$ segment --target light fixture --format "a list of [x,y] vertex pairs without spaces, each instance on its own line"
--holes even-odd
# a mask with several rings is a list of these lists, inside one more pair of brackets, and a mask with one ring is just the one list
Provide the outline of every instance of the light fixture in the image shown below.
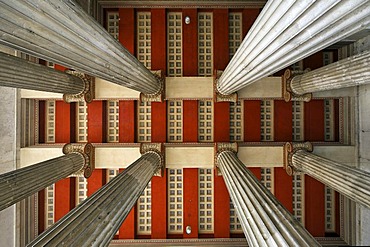
[[186,229],[186,233],[189,235],[191,232],[191,226],[187,226]]
[[185,24],[190,24],[190,18],[191,17],[187,16],[185,18]]

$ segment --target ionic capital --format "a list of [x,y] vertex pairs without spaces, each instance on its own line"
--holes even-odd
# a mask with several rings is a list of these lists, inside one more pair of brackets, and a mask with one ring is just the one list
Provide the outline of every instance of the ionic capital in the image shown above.
[[143,102],[163,102],[163,101],[165,97],[165,78],[161,70],[157,70],[155,71],[151,71],[157,79],[157,80],[160,85],[159,90],[156,92],[152,94],[148,94],[140,93],[140,101]]
[[304,95],[298,95],[294,93],[291,87],[291,81],[295,76],[303,74],[308,72],[310,70],[309,69],[302,71],[295,71],[288,69],[286,69],[282,77],[283,91],[283,95],[284,99],[286,102],[293,101],[300,101],[309,102],[312,98],[312,93],[302,94]]
[[287,174],[291,176],[293,175],[295,170],[294,167],[293,163],[292,158],[295,152],[296,152],[299,150],[304,150],[310,152],[314,151],[313,150],[313,147],[311,143],[309,142],[295,143],[287,142],[284,146],[283,150],[284,154],[283,156],[284,160],[284,169],[286,170]]
[[63,153],[66,154],[73,153],[77,153],[81,154],[84,158],[84,164],[83,168],[79,171],[71,175],[74,176],[82,176],[82,174],[85,178],[89,178],[95,168],[95,153],[94,146],[90,143],[68,143],[63,146]]
[[223,72],[224,71],[218,70],[216,70],[215,73],[213,83],[214,101],[217,102],[237,102],[238,99],[237,92],[227,95],[220,93],[217,88],[218,81],[221,76]]
[[222,152],[226,151],[230,151],[236,154],[237,154],[238,150],[238,145],[236,142],[232,143],[220,142],[214,144],[214,167],[216,171],[218,176],[220,176],[222,175],[219,169],[218,158],[218,157]]
[[151,152],[155,153],[159,156],[161,164],[161,169],[157,171],[154,175],[155,176],[163,177],[165,166],[165,149],[163,144],[161,143],[141,143],[140,146],[140,153],[143,154],[148,153],[146,152]]
[[84,101],[88,103],[91,103],[95,97],[95,78],[85,74],[78,72],[70,70],[67,70],[66,73],[67,73],[80,78],[83,82],[84,83],[84,87],[83,91],[77,94],[64,94],[63,96],[63,100],[68,103],[75,102],[82,102]]

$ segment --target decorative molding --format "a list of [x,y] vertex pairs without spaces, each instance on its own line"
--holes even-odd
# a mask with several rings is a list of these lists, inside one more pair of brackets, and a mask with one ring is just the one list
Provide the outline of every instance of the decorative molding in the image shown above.
[[[194,239],[126,239],[128,240],[120,239],[112,239],[110,246],[122,246],[126,245],[133,246],[141,246],[150,244],[152,246],[173,246],[177,245],[186,246],[220,246],[248,246],[247,242],[245,238],[204,238],[206,239],[199,238]],[[324,246],[336,246],[341,245],[346,246],[347,244],[342,238],[338,237],[314,237],[318,242]]]
[[287,174],[291,176],[294,175],[295,170],[292,162],[292,158],[295,152],[299,150],[304,150],[310,152],[314,151],[313,150],[313,147],[311,143],[309,142],[296,143],[286,142],[283,149],[284,154],[283,155],[283,164],[284,164],[283,168],[286,170]]
[[38,145],[39,143],[39,128],[40,130],[39,124],[40,126],[39,117],[39,101],[40,100],[36,99],[34,101],[34,117],[35,115],[34,122],[34,145]]
[[157,92],[152,94],[148,94],[140,93],[140,101],[143,102],[163,102],[165,95],[165,78],[161,70],[157,70],[155,71],[151,71],[155,76],[160,84],[160,88]]
[[82,176],[82,174],[85,178],[89,178],[95,168],[95,150],[94,146],[90,143],[68,143],[63,146],[63,152],[64,154],[75,153],[79,153],[84,156],[85,162],[83,168],[79,171],[71,175],[72,176]]
[[236,142],[231,143],[221,142],[215,142],[214,145],[214,163],[215,169],[217,173],[217,176],[222,176],[222,175],[218,167],[218,164],[217,159],[219,154],[225,151],[231,151],[235,153],[235,155],[238,151],[238,143]]
[[158,176],[161,177],[164,175],[165,163],[165,148],[163,144],[161,143],[140,143],[140,153],[143,154],[147,153],[148,152],[153,152],[159,155],[161,164],[161,169],[157,171],[154,175],[154,176]]
[[[339,195],[340,205],[340,209],[339,207],[340,213],[340,231],[339,229],[340,234],[340,238],[344,239],[345,238],[344,231],[345,231],[344,228],[344,223],[345,225],[344,220],[345,216],[344,207],[344,200],[343,195]],[[336,230],[338,230],[337,228]]]
[[95,78],[88,75],[86,75],[82,73],[70,70],[67,70],[66,73],[73,75],[80,78],[83,82],[84,83],[84,87],[83,91],[77,94],[64,94],[63,96],[63,100],[68,103],[75,102],[82,102],[84,101],[88,103],[91,103],[95,97]]
[[237,92],[234,93],[229,95],[225,95],[219,92],[217,88],[217,83],[223,72],[224,71],[219,70],[215,70],[215,73],[213,83],[214,101],[215,102],[232,102],[236,103],[238,101],[238,97]]
[[34,221],[33,224],[34,228],[33,233],[33,238],[36,238],[38,235],[38,220],[40,216],[39,215],[38,211],[39,205],[38,201],[39,197],[39,193],[36,193],[32,196],[34,197],[33,204],[33,209],[34,218],[33,216]]
[[263,7],[267,1],[265,0],[224,0],[220,1],[202,0],[165,0],[161,1],[145,0],[126,0],[124,1],[120,0],[97,0],[98,9],[113,8],[263,8]]
[[174,246],[178,245],[183,246],[237,246],[247,246],[247,242],[245,238],[203,238],[205,239],[199,238],[192,239],[188,238],[186,239],[126,239],[118,239],[120,240],[112,239],[110,246],[122,246],[127,244],[130,246],[141,246],[149,244],[152,246]]
[[309,102],[312,98],[312,93],[302,94],[304,95],[298,95],[293,92],[291,88],[291,81],[293,78],[295,76],[306,73],[310,70],[309,69],[302,71],[293,71],[289,69],[286,69],[282,78],[282,83],[283,95],[284,99],[286,102],[293,101],[300,101]]

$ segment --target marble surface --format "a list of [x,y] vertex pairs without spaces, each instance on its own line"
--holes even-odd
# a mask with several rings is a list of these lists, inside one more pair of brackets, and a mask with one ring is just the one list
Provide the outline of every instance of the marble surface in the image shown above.
[[[17,113],[17,93],[16,89],[0,87],[0,144],[0,174],[16,169],[17,151],[18,148],[17,143],[16,127],[17,127],[16,117]],[[14,205],[0,212],[0,246],[15,246],[16,226],[16,206]]]
[[[358,132],[359,136],[358,152],[359,158],[359,167],[364,170],[370,172],[370,84],[359,87],[359,128]],[[369,246],[370,244],[370,234],[369,236],[370,228],[370,209],[359,205],[359,210],[360,214],[358,215],[360,232],[358,234],[358,245]]]

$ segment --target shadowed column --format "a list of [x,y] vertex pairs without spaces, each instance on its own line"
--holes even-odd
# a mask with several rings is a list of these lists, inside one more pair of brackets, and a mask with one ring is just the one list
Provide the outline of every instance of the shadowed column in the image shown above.
[[85,159],[83,155],[79,153],[69,153],[69,154],[45,161],[0,175],[0,211],[34,194],[59,180],[67,177],[83,168],[85,163]]
[[43,1],[33,0],[0,0],[0,43],[18,50],[72,69],[139,91],[145,94],[155,94],[161,90],[161,81],[156,77],[103,28],[98,22],[89,15],[73,0],[62,0],[58,1],[48,0]]
[[83,92],[85,85],[81,78],[62,72],[53,69],[48,67],[30,62],[23,59],[0,52],[0,86],[11,87],[25,89],[67,94],[77,94]]
[[71,211],[28,245],[29,246],[43,246],[47,245],[54,246],[60,245],[67,242],[69,246],[108,246],[111,240],[114,236],[147,185],[155,173],[161,168],[162,158],[157,152],[150,151],[145,153],[125,170],[96,192],[85,200],[77,207]]

